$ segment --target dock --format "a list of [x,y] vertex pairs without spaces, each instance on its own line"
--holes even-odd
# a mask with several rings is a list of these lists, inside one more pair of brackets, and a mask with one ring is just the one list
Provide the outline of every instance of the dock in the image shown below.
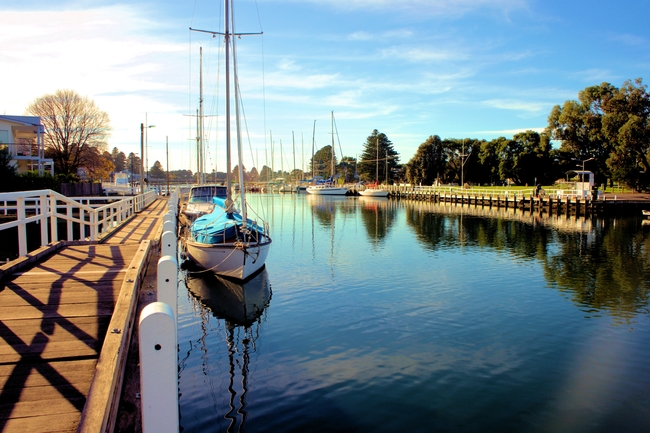
[[98,241],[56,241],[1,267],[0,314],[0,432],[105,431],[113,429],[119,402],[130,337],[136,317],[138,291],[161,233],[163,216],[167,209],[167,199],[158,198],[147,207],[138,212],[107,237]]

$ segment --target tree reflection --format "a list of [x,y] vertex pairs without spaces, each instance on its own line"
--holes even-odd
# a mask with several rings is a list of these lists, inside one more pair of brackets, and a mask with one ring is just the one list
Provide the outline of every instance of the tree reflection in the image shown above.
[[386,199],[368,198],[359,198],[359,207],[362,221],[370,239],[378,242],[384,240],[395,221],[397,216],[397,211],[393,202]]
[[547,220],[535,214],[521,213],[517,217],[494,218],[478,216],[466,207],[463,213],[454,208],[428,204],[409,204],[406,209],[406,223],[412,227],[418,241],[427,249],[434,250],[472,245],[514,255],[519,259],[534,260],[541,263],[545,279],[552,286],[567,294],[573,303],[588,312],[606,311],[618,320],[627,322],[638,314],[648,312],[650,277],[650,226],[641,226],[638,219],[588,220],[565,216]]

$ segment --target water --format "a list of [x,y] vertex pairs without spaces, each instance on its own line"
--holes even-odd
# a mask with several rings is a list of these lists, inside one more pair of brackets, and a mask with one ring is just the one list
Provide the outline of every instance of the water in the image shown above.
[[273,243],[265,271],[243,287],[208,278],[193,278],[179,290],[180,423],[183,432],[433,432],[645,432],[650,431],[650,319],[648,294],[650,285],[650,228],[639,219],[598,220],[560,217],[542,218],[519,212],[379,199],[293,195],[252,195],[253,207],[271,223]]

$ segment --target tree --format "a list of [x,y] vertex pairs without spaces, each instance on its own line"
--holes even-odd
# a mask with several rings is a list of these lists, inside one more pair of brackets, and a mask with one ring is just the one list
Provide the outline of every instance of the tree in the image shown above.
[[160,180],[165,178],[165,170],[164,170],[160,161],[156,160],[153,165],[149,170],[149,174],[151,178],[159,179]]
[[59,173],[75,174],[78,168],[83,167],[95,156],[92,149],[104,150],[110,129],[110,123],[108,114],[98,108],[93,101],[82,97],[72,90],[58,90],[53,94],[37,98],[27,109],[28,114],[40,117],[45,129],[45,138],[46,155],[54,160],[55,170]]
[[133,175],[140,176],[141,161],[140,157],[139,157],[132,152],[128,155],[126,162],[126,169]]
[[115,147],[114,146],[112,153],[111,153],[115,167],[115,172],[119,172],[123,171],[127,169],[126,164],[126,156],[124,152],[120,151]]
[[414,184],[418,184],[433,185],[437,181],[442,179],[447,163],[447,155],[442,145],[442,141],[438,135],[428,137],[426,141],[419,146],[417,152],[406,165],[406,178],[409,183]]
[[610,147],[602,129],[603,118],[608,101],[615,95],[618,89],[608,83],[603,83],[599,86],[591,86],[578,93],[578,101],[566,101],[562,107],[558,105],[553,108],[548,119],[549,124],[546,130],[551,139],[562,141],[561,148],[567,156],[577,160],[596,159],[591,164],[592,171],[594,171],[596,178],[602,180],[609,175],[606,162],[610,152]]
[[[331,171],[332,161],[332,145],[326,145],[316,152],[313,156],[310,162],[310,165],[312,168],[313,173],[317,176],[321,176],[324,178],[330,177],[332,175]],[[336,164],[335,160],[333,164]]]
[[247,174],[247,179],[245,180],[252,182],[258,182],[259,178],[259,175],[257,170],[254,166]]
[[650,95],[640,78],[632,82],[627,80],[619,90],[604,103],[604,114],[602,123],[604,135],[610,144],[611,150],[606,162],[608,168],[614,180],[622,181],[638,190],[650,188]]
[[[375,129],[370,136],[368,136],[362,153],[359,161],[357,170],[361,180],[377,180],[382,181],[386,179],[392,179],[391,173],[396,170],[399,164],[399,154],[394,150],[392,142],[388,139],[386,135]],[[379,178],[376,179],[377,175],[377,162],[379,162]]]
[[271,168],[266,165],[264,165],[259,175],[259,181],[267,182],[272,180],[273,178],[273,174]]
[[92,153],[92,157],[89,156],[85,165],[87,175],[91,181],[101,181],[110,179],[110,174],[115,171],[115,167],[111,153],[106,151],[101,154],[99,152],[95,147],[88,153]]
[[12,157],[9,152],[7,147],[0,148],[0,191],[13,191],[13,182],[17,174],[16,166],[12,163]]

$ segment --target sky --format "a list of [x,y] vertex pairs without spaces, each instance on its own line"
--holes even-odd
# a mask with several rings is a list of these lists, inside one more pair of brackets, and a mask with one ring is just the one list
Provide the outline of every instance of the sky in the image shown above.
[[[619,87],[627,80],[641,78],[650,83],[650,31],[646,21],[650,13],[650,0],[588,1],[518,0],[237,0],[235,4],[235,32],[263,34],[245,35],[235,41],[242,110],[242,152],[245,169],[267,165],[277,170],[307,169],[312,150],[331,144],[334,136],[336,155],[359,157],[368,137],[376,129],[387,136],[405,164],[428,137],[493,139],[527,130],[543,131],[552,107],[577,98],[580,90],[606,81]],[[109,0],[4,0],[0,5],[0,68],[3,81],[0,114],[23,115],[27,107],[39,97],[68,88],[89,99],[109,115],[112,129],[107,148],[141,154],[140,128],[147,125],[145,159],[149,167],[158,161],[167,168],[196,170],[196,130],[201,70],[203,78],[204,135],[206,172],[225,170],[223,39],[188,29],[223,31],[223,2],[218,0],[113,1]],[[199,65],[199,49],[203,51],[203,66]],[[332,112],[336,133],[332,135]]]

